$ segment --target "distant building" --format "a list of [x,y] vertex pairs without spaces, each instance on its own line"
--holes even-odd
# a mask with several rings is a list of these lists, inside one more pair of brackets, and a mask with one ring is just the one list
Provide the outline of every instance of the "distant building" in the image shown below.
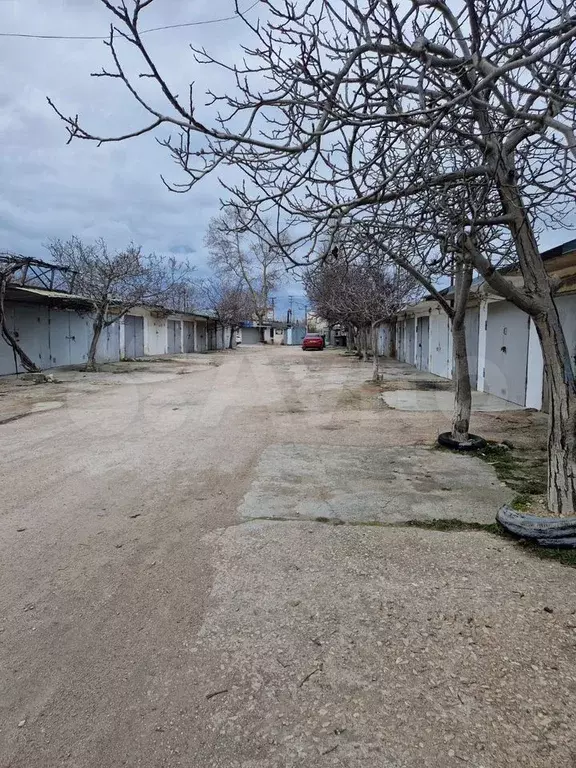
[[265,320],[261,325],[256,321],[245,321],[241,326],[237,335],[238,343],[244,346],[259,344],[285,344],[285,332],[288,326],[285,322],[269,320]]
[[[76,365],[86,362],[92,334],[93,308],[88,299],[67,292],[27,286],[8,285],[5,298],[5,313],[7,326],[28,356],[42,370],[63,366]],[[175,312],[163,307],[142,306],[131,309],[128,314],[104,329],[99,341],[96,362],[116,361],[121,359],[206,351],[226,348],[230,330],[223,327],[213,318],[205,314]],[[12,349],[4,340],[0,338],[0,376],[22,372],[19,362]]]

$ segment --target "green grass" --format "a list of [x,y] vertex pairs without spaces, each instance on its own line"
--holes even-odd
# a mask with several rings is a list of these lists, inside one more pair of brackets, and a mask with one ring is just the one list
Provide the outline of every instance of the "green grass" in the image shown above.
[[519,539],[510,534],[496,522],[487,524],[460,520],[455,518],[447,519],[416,520],[388,523],[374,520],[364,521],[344,521],[338,518],[331,518],[320,516],[313,519],[304,519],[268,516],[245,518],[244,523],[263,521],[274,522],[285,522],[309,524],[314,522],[331,526],[362,527],[408,529],[417,529],[442,532],[443,533],[476,532],[484,533],[501,539],[505,539],[528,556],[544,560],[552,560],[563,566],[576,568],[576,549],[543,548],[534,543]]
[[520,511],[528,511],[537,496],[542,496],[546,494],[547,486],[547,457],[545,452],[531,450],[509,449],[490,442],[485,449],[474,454],[487,463],[493,466],[499,479],[517,493],[511,505]]

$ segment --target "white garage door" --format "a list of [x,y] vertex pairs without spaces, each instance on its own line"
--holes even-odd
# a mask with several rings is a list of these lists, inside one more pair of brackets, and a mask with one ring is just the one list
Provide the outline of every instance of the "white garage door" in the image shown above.
[[555,301],[568,347],[572,362],[573,368],[576,368],[576,295],[562,295],[556,297]]
[[476,390],[478,377],[478,351],[479,329],[479,308],[471,308],[466,311],[465,320],[465,331],[469,371],[471,386]]
[[529,322],[529,317],[512,304],[503,301],[488,305],[485,380],[485,391],[512,402],[524,406],[526,401],[526,387]]
[[430,371],[435,374],[446,378],[451,378],[452,374],[452,360],[451,337],[450,322],[446,314],[441,311],[431,313],[430,320]]

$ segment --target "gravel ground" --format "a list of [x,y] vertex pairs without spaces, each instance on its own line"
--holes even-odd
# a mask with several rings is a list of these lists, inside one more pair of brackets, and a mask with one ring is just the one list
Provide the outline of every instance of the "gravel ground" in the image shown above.
[[[334,457],[393,448],[426,450],[450,420],[446,411],[411,412],[388,409],[369,382],[370,368],[335,351],[304,354],[297,348],[246,348],[235,353],[128,364],[89,376],[70,372],[60,383],[25,387],[4,381],[0,389],[0,417],[19,417],[0,425],[6,448],[2,455],[3,501],[0,516],[0,767],[5,768],[111,768],[116,766],[258,768],[319,765],[384,767],[417,766],[572,766],[575,631],[574,570],[535,559],[512,544],[483,532],[459,533],[300,522],[244,522],[240,511],[258,490],[265,458],[296,444],[327,466],[330,492],[343,493]],[[522,411],[477,414],[472,430],[493,439],[511,438],[517,445],[536,446],[543,441],[544,417]],[[427,470],[436,484],[446,466]],[[494,472],[483,465],[484,481],[494,483]],[[484,515],[495,501],[486,493]]]
[[[214,589],[212,608],[191,651],[199,666],[193,681],[207,692],[226,691],[205,702],[201,710],[207,728],[192,749],[202,766],[264,766],[431,767],[574,766],[576,730],[572,713],[576,692],[576,602],[573,571],[521,555],[513,544],[481,532],[457,533],[285,522],[260,522],[229,530],[220,538],[221,562]],[[184,749],[186,728],[176,721],[172,738]]]

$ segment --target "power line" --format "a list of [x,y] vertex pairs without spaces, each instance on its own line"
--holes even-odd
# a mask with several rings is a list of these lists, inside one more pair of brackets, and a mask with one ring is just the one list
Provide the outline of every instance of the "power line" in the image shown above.
[[[72,35],[68,36],[62,35],[42,35],[22,33],[4,32],[0,32],[0,37],[24,38],[31,39],[58,40],[93,40],[104,41],[109,39],[107,37],[97,36],[82,36]],[[224,22],[238,18],[238,13],[231,16],[214,19],[161,26],[140,31],[139,34],[142,35],[158,31],[189,27],[213,24]],[[256,1],[240,13],[244,14],[250,11],[258,4],[259,0],[254,0]]]

